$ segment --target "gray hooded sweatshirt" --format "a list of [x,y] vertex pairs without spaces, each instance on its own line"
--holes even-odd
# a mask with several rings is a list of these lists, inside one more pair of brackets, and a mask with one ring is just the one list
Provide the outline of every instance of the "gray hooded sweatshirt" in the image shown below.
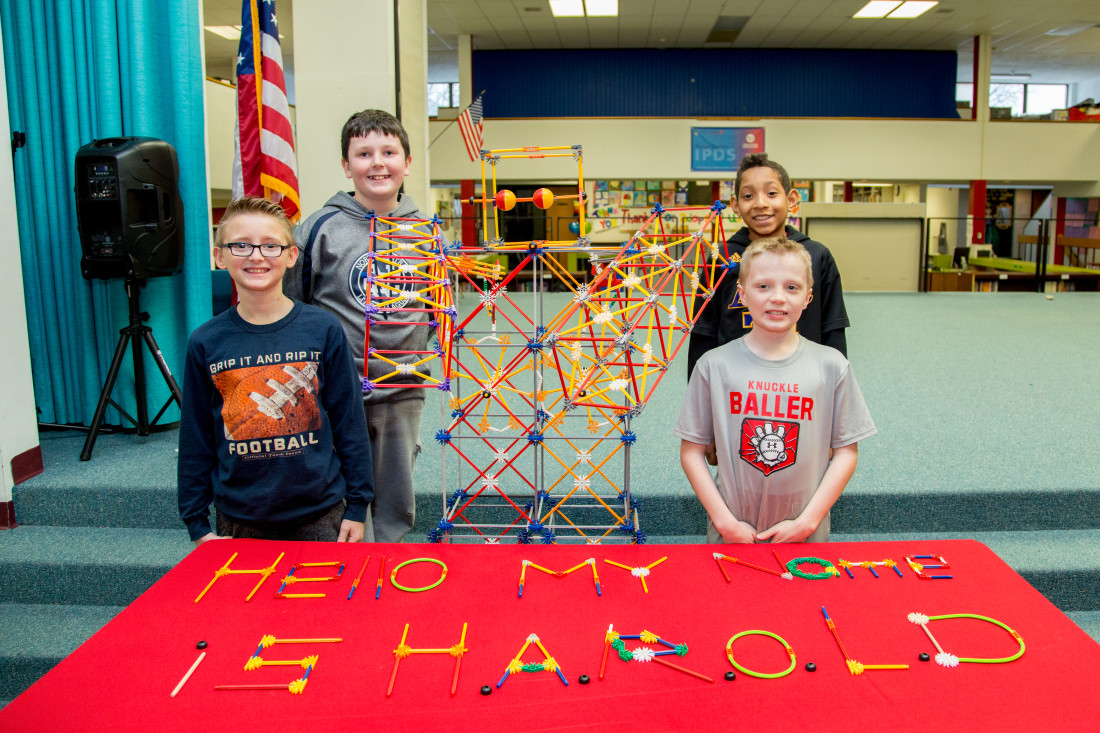
[[[284,292],[290,297],[320,306],[337,316],[349,341],[359,374],[363,374],[366,317],[365,308],[369,298],[364,275],[382,275],[394,268],[394,264],[373,259],[374,273],[367,273],[370,232],[369,211],[349,193],[341,192],[331,198],[326,205],[297,226],[295,234],[300,253],[297,263],[284,277]],[[376,314],[378,325],[371,327],[371,347],[376,350],[426,351],[434,329],[412,323],[428,323],[430,313],[400,312]],[[377,388],[364,393],[364,403],[371,404],[424,398],[424,388]],[[380,215],[388,218],[429,218],[420,212],[410,196],[401,194],[396,210]],[[378,359],[371,359],[368,377],[372,383],[395,370],[393,366]],[[401,363],[410,363],[423,359],[426,355],[386,354],[386,358]],[[402,382],[423,381],[413,376],[402,375],[388,380]],[[411,297],[405,308],[415,309],[423,306]],[[406,290],[416,291],[416,283],[401,283]],[[416,369],[428,374],[427,364]],[[386,290],[386,297],[392,297],[392,290]]]

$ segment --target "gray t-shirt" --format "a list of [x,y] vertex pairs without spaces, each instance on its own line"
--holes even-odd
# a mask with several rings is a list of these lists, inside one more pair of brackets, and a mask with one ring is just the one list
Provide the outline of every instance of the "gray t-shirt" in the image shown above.
[[[830,450],[858,442],[877,433],[848,361],[836,350],[801,338],[792,356],[775,362],[753,355],[742,338],[707,352],[695,367],[673,435],[699,445],[716,441],[718,464],[718,490],[735,517],[762,531],[783,520],[797,518],[815,492],[829,464]],[[828,514],[807,542],[828,540],[830,523]],[[708,523],[708,541],[721,541]]]

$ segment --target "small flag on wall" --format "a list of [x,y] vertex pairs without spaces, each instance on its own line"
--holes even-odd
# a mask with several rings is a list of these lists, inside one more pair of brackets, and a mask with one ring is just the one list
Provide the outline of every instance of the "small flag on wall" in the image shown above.
[[285,85],[278,27],[273,0],[242,0],[242,26],[237,63],[237,104],[238,122],[235,134],[233,200],[245,195],[266,197],[281,204],[292,222],[300,219],[300,202],[293,134]]
[[480,94],[458,117],[458,124],[470,161],[476,161],[480,159],[480,152],[483,139],[483,128],[482,121],[483,115],[482,98]]

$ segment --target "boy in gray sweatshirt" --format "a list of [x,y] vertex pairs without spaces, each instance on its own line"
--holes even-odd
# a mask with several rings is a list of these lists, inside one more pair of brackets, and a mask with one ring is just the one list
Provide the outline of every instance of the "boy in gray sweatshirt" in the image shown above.
[[[338,317],[350,343],[358,371],[363,375],[365,308],[370,298],[371,278],[378,278],[394,267],[394,261],[368,258],[372,213],[383,218],[425,218],[409,195],[399,193],[411,161],[408,136],[399,120],[382,110],[365,110],[351,116],[342,129],[342,165],[355,190],[338,193],[297,227],[295,237],[301,255],[295,267],[288,272],[283,286],[287,295],[330,311]],[[363,398],[374,462],[375,495],[366,522],[366,541],[400,542],[414,524],[413,464],[421,449],[418,439],[424,400],[424,388],[370,389]],[[431,329],[425,325],[431,315],[417,312],[417,301],[411,298],[403,311],[378,314],[387,324],[371,330],[371,348],[377,350],[426,351]],[[391,364],[372,358],[368,365],[368,379],[372,382],[395,370]],[[392,359],[409,364],[417,359],[411,354]],[[409,282],[400,286],[414,292],[417,284]]]

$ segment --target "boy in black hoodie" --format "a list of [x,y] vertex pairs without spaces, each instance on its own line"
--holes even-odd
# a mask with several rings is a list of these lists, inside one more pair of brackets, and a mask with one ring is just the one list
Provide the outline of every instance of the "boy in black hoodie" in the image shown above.
[[[846,356],[845,329],[849,324],[844,304],[840,276],[831,253],[825,246],[786,224],[788,213],[799,201],[798,192],[791,187],[790,177],[781,165],[769,159],[766,153],[747,155],[740,164],[735,183],[735,193],[730,205],[746,224],[727,241],[729,260],[737,261],[748,246],[757,239],[779,236],[801,243],[811,255],[814,295],[797,324],[799,334],[814,342],[833,347]],[[751,328],[751,318],[746,307],[737,297],[736,271],[726,276],[691,333],[688,348],[687,374],[690,379],[696,362],[707,351],[744,336]]]

